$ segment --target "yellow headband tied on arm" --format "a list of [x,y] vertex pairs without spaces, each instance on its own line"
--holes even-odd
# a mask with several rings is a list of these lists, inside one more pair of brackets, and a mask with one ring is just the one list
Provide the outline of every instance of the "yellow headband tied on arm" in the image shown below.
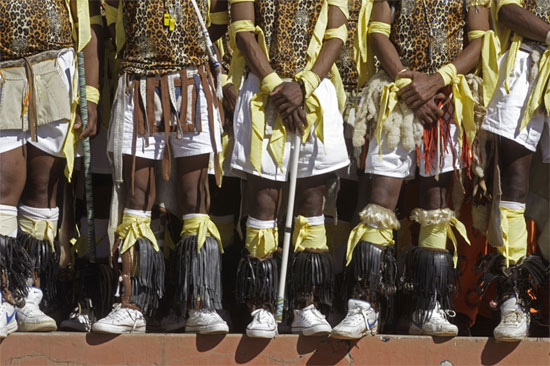
[[181,234],[181,237],[190,236],[197,236],[197,252],[199,252],[204,244],[207,236],[213,237],[218,243],[221,252],[223,253],[223,245],[221,239],[220,234],[215,224],[208,215],[199,215],[196,216],[185,218]]
[[377,33],[382,34],[388,37],[391,35],[391,24],[378,21],[372,21],[369,26],[368,29],[368,34],[370,34]]
[[100,97],[100,93],[98,89],[92,86],[88,85],[86,85],[86,97],[87,101],[97,104],[99,103]]

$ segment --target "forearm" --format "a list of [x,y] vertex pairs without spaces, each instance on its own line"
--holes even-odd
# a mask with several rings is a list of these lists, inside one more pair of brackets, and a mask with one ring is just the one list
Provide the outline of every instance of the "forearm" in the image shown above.
[[539,42],[546,43],[546,37],[550,29],[550,25],[539,18],[534,14],[514,4],[504,5],[500,10],[498,14],[500,22],[515,32],[526,38],[534,40]]
[[[87,46],[83,49],[83,53],[85,62],[86,82],[87,85],[92,86],[99,89],[100,83],[100,69],[102,64],[103,36],[103,30],[101,26],[97,25],[91,25],[91,39]],[[90,16],[100,15],[99,2],[97,1],[90,1]]]
[[394,80],[399,72],[401,72],[404,68],[399,55],[396,49],[387,36],[380,34],[372,34],[369,39],[372,41],[374,53],[380,62],[382,66],[391,79]]
[[[338,58],[344,43],[343,39],[335,38],[329,38],[324,40],[319,55],[312,68],[313,72],[318,75],[320,79],[324,78]],[[338,29],[343,26],[345,27],[347,23],[347,19],[342,10],[335,6],[331,5],[329,8],[327,29]]]

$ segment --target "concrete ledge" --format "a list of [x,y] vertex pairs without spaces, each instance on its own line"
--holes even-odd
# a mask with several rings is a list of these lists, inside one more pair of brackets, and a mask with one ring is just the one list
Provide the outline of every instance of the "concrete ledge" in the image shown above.
[[282,335],[271,341],[248,338],[238,334],[222,336],[200,336],[180,334],[111,335],[56,332],[47,334],[27,333],[14,333],[0,343],[0,365],[234,365],[238,364],[263,365],[438,365],[446,366],[459,365],[550,365],[550,339],[530,338],[520,343],[496,343],[493,338],[459,337],[449,339],[426,337],[400,336],[380,336],[364,338],[358,342],[334,340],[324,337],[307,338],[290,335]]

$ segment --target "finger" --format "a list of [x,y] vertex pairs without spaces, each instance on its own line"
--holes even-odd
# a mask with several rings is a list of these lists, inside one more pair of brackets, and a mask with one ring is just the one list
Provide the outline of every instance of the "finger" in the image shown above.
[[293,133],[294,133],[295,129],[291,116],[287,116],[286,118],[283,118],[283,123],[288,130],[289,131]]
[[297,109],[299,110],[294,111],[292,115],[295,122],[298,130],[301,136],[303,136],[304,135],[306,126],[307,126],[307,122],[305,118],[304,119],[305,115],[300,115],[299,111],[302,109]]
[[81,119],[79,114],[77,114],[75,118],[75,122],[73,128],[75,130],[79,130],[82,126],[82,124]]
[[415,99],[417,100],[413,100],[410,104],[411,110],[412,108],[414,110],[419,108],[426,102],[420,99]]
[[411,92],[412,88],[412,83],[409,84],[402,88],[398,91],[398,95],[401,96],[405,95]]
[[284,88],[284,83],[280,85],[275,88],[270,94],[270,96],[274,96],[280,93]]
[[408,71],[405,71],[398,73],[398,76],[402,78],[407,78],[414,79],[415,73],[412,71],[406,70]]

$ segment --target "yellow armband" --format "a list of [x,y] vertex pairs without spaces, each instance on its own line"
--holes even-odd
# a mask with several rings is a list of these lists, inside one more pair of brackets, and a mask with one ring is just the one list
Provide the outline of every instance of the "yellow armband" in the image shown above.
[[348,0],[328,0],[328,5],[338,7],[342,12],[345,15],[346,19],[349,19]]
[[105,3],[105,14],[108,27],[109,26],[117,22],[118,12],[118,8],[108,4],[109,3]]
[[304,99],[306,99],[310,97],[317,88],[319,85],[321,81],[319,76],[314,72],[310,70],[309,70],[298,74],[296,78],[297,80],[301,80],[303,82],[305,90],[305,94]]
[[103,22],[103,17],[100,15],[95,15],[90,18],[90,24],[93,25],[98,25],[102,27],[103,27],[104,23]]
[[391,33],[391,24],[386,23],[377,21],[372,21],[369,26],[368,28],[368,32],[369,34],[378,33],[385,35],[389,37]]
[[491,0],[467,0],[466,5],[467,8],[475,6],[479,6],[488,7],[490,6]]
[[457,75],[457,70],[455,66],[451,63],[445,65],[438,70],[437,69],[437,73],[439,73],[443,79],[445,86],[451,84],[456,77]]
[[98,104],[100,99],[100,93],[98,89],[92,86],[88,85],[86,85],[86,100],[93,103]]
[[345,43],[347,40],[347,26],[343,23],[340,27],[336,28],[327,29],[324,36],[324,39],[332,39],[337,38],[341,40]]
[[219,25],[224,25],[229,24],[229,13],[226,11],[222,11],[218,12],[210,13],[209,16],[210,24]]

